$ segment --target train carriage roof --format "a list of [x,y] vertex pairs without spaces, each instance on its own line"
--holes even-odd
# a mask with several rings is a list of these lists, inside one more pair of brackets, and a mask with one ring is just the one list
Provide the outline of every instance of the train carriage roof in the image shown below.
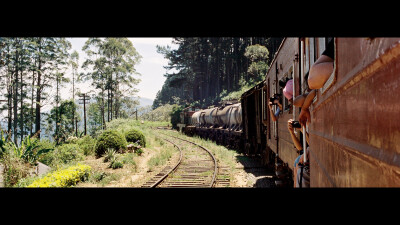
[[264,85],[265,80],[264,80],[260,82],[250,89],[242,94],[241,97],[241,99],[248,96],[249,95],[251,95],[254,91],[263,87]]

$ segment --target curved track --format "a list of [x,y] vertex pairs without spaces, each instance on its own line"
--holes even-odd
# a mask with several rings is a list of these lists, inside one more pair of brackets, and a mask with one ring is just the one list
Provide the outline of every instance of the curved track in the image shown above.
[[175,165],[168,165],[163,170],[150,180],[141,187],[148,187],[152,188],[157,187],[198,187],[196,188],[212,187],[215,185],[216,177],[218,170],[217,162],[212,153],[207,149],[195,143],[176,137],[164,134],[170,138],[174,139],[174,141],[162,138],[177,147],[180,152],[180,157],[178,161]]

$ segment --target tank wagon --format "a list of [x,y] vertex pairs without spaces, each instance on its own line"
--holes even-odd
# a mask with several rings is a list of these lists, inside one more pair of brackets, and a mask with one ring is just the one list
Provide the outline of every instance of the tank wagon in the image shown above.
[[[293,186],[293,173],[294,161],[299,154],[295,148],[287,127],[287,120],[299,120],[300,108],[292,106],[285,97],[282,103],[283,107],[276,122],[271,119],[268,106],[269,98],[276,94],[283,96],[283,89],[278,82],[293,78],[293,92],[295,97],[309,91],[305,76],[313,64],[322,54],[331,39],[334,43],[334,70],[322,88],[316,90],[316,95],[310,107],[311,122],[307,127],[310,139],[309,153],[310,173],[309,181],[311,187],[400,187],[400,122],[397,118],[400,113],[400,102],[397,98],[400,94],[400,38],[366,38],[304,37],[300,38],[292,37],[283,40],[272,61],[264,80],[243,94],[239,102],[197,111],[191,117],[190,123],[186,124],[185,133],[192,129],[191,135],[196,134],[203,138],[208,138],[249,155],[261,158],[264,165],[276,170],[276,185],[281,186]],[[300,138],[300,131],[296,136]]]
[[[188,120],[189,121],[186,125],[182,131],[190,136],[196,135],[204,139],[209,139],[214,141],[219,144],[235,149],[240,149],[242,144],[242,111],[241,104],[237,102],[225,102],[221,106],[215,107],[214,106],[207,109],[204,109],[193,112]],[[186,112],[191,109],[187,107],[181,115],[191,115]]]

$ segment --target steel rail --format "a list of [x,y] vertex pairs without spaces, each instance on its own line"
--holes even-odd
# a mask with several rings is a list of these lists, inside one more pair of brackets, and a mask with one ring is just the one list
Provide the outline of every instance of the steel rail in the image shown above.
[[206,148],[200,145],[190,141],[177,137],[165,134],[164,135],[179,139],[190,143],[195,145],[198,146],[206,151],[212,158],[214,162],[214,172],[211,184],[210,183],[210,187],[213,187],[215,183],[215,179],[218,169],[217,163],[215,158],[211,152]]
[[180,157],[178,163],[168,172],[158,180],[152,185],[151,184],[150,188],[153,188],[160,184],[163,180],[164,180],[181,164],[182,158],[182,151],[179,146],[174,143],[173,142],[168,140],[164,138],[161,139],[163,139],[168,142],[169,142],[175,146],[176,147],[177,147],[180,152]]

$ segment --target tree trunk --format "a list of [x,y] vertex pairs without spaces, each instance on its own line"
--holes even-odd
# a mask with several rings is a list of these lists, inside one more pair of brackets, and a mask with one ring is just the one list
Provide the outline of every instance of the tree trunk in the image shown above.
[[113,120],[113,90],[112,85],[111,83],[110,98],[110,120]]
[[56,143],[58,143],[59,139],[59,109],[58,102],[59,104],[59,75],[57,71],[56,78],[56,128],[55,133],[57,138]]
[[[8,102],[7,101],[8,107],[8,128],[7,130],[8,134],[11,134],[12,120],[12,107],[13,109],[12,102],[13,91],[12,80],[12,71],[10,68],[9,61],[10,63],[10,54],[7,54],[8,74],[7,81],[8,79],[7,86],[8,94],[7,98]],[[9,44],[8,47],[8,53],[10,52],[9,48]]]
[[[76,113],[76,109],[74,106],[73,116],[72,123],[72,127],[75,128],[75,136],[78,136],[77,132],[77,128]],[[73,71],[73,72],[72,76],[73,75],[72,85],[73,87],[72,89],[73,101],[75,107],[75,100],[74,96],[75,87],[74,83],[75,73],[76,72],[74,68]]]
[[[14,138],[14,143],[17,144],[17,138],[18,114],[18,83],[19,85],[18,78],[18,59],[19,53],[18,55],[18,50],[16,50],[16,56],[15,61],[16,65],[15,66],[15,81],[13,87],[14,85],[14,97],[13,101],[14,111],[14,122],[13,126],[14,130],[13,132]],[[18,48],[17,46],[16,48]]]
[[34,88],[35,78],[35,74],[33,70],[32,77],[31,94],[31,107],[30,118],[31,116],[30,121],[30,136],[34,135],[33,134],[33,120],[32,122],[34,115],[33,107],[34,103]]
[[119,102],[119,92],[118,73],[116,75],[116,83],[115,87],[116,85],[115,91],[116,89],[115,94],[115,113],[114,118],[116,119],[118,118],[119,104],[118,106]]
[[20,73],[21,77],[20,75],[21,80],[20,85],[20,129],[21,141],[23,140],[24,132],[22,131],[24,131],[23,127],[24,129],[24,124],[23,117],[24,119],[23,104],[23,72],[21,71]]
[[[35,133],[37,133],[37,137],[40,141],[40,131],[41,111],[41,107],[40,103],[41,99],[41,59],[39,54],[38,62],[38,75],[36,91],[36,109],[35,114],[36,112],[35,123]],[[41,48],[40,46],[41,42],[41,37],[39,40],[39,52],[40,54]]]
[[107,122],[110,122],[110,89],[108,89],[107,92]]
[[104,131],[106,128],[105,114],[105,110],[104,95],[104,90],[102,90],[102,103],[101,107],[102,119],[102,127]]

